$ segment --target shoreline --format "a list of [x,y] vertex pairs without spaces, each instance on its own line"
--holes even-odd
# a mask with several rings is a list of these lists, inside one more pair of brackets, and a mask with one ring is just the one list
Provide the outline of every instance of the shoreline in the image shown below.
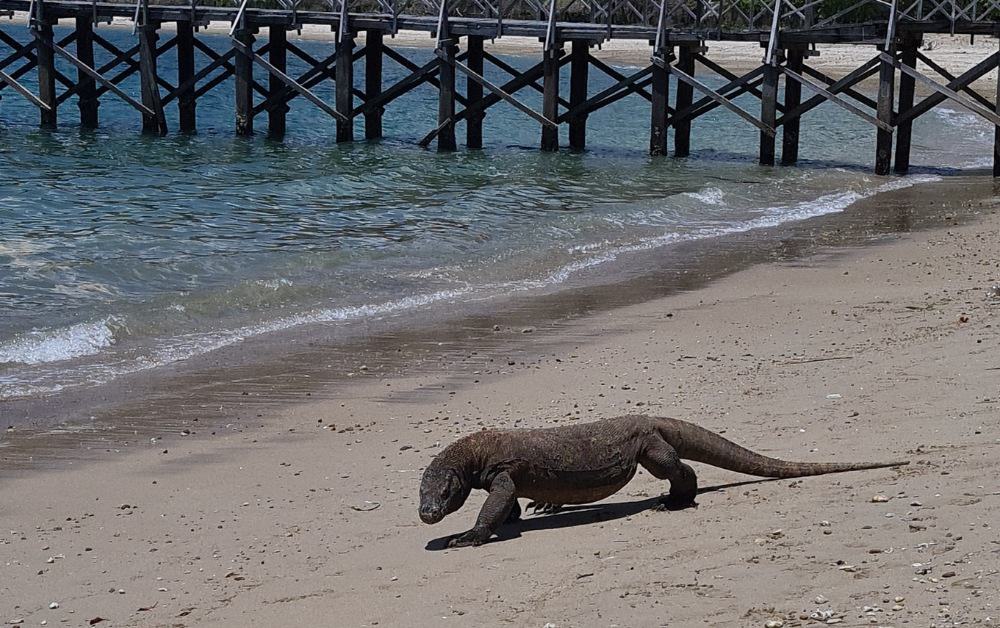
[[[834,212],[705,238],[696,238],[628,252],[574,276],[550,290],[498,295],[483,302],[418,308],[401,315],[356,324],[345,330],[340,325],[308,324],[256,336],[181,360],[126,374],[103,384],[73,387],[51,394],[4,400],[7,433],[0,433],[0,470],[25,472],[102,459],[108,443],[131,440],[130,435],[159,439],[166,435],[236,424],[249,428],[246,414],[259,402],[268,409],[324,390],[351,387],[355,378],[366,376],[359,362],[383,374],[404,372],[427,360],[447,358],[448,352],[487,347],[496,352],[520,352],[520,330],[555,330],[582,318],[701,287],[740,270],[779,259],[807,258],[822,246],[864,246],[872,238],[895,237],[902,232],[926,230],[942,224],[942,215],[933,204],[954,203],[957,216],[989,197],[991,186],[972,175],[930,181],[898,179],[896,184]],[[192,407],[219,406],[220,411],[205,424],[192,425]],[[499,320],[501,332],[491,330]]]
[[[480,351],[461,344],[448,353],[428,353],[400,373],[368,369],[344,388],[245,408],[257,416],[209,435],[105,443],[112,450],[98,463],[6,478],[0,485],[0,544],[5,548],[8,576],[0,587],[0,619],[81,623],[100,616],[118,625],[208,625],[317,623],[334,616],[341,625],[422,625],[436,622],[583,625],[594,622],[630,625],[659,623],[760,626],[779,617],[789,626],[810,624],[799,617],[827,611],[849,623],[981,622],[996,609],[989,593],[1000,579],[1000,562],[990,550],[1000,509],[1000,493],[983,485],[1000,467],[995,364],[1000,221],[996,206],[978,208],[975,221],[962,225],[963,202],[916,193],[913,198],[934,204],[945,225],[861,247],[829,246],[819,231],[810,255],[786,255],[667,296],[594,313],[530,334],[515,334],[520,348]],[[690,419],[764,453],[790,459],[825,460],[909,458],[909,468],[730,486],[748,478],[698,464],[703,492],[697,509],[671,513],[649,512],[649,501],[666,488],[644,472],[603,506],[526,519],[483,548],[435,552],[435,539],[469,527],[482,496],[434,528],[418,524],[414,506],[420,470],[444,444],[479,427],[532,427],[593,419],[636,411]],[[174,412],[207,420],[216,408],[191,406]]]
[[[955,75],[960,74],[997,48],[997,41],[988,37],[981,37],[972,44],[963,36],[939,35],[927,35],[923,49],[940,66]],[[844,44],[819,45],[808,62],[810,66],[836,79],[842,78],[874,56],[876,52],[872,46]],[[760,44],[755,42],[732,42],[705,40],[713,61],[738,74],[748,73],[760,66],[763,50]],[[649,65],[651,47],[648,42],[637,40],[611,40],[590,51],[594,56],[606,62],[642,68]],[[497,40],[485,40],[485,50],[494,54],[515,55],[541,54],[541,43],[533,37],[505,36]],[[400,31],[386,42],[402,47],[432,49],[437,43],[428,33],[420,31]],[[335,41],[335,33],[320,25],[304,25],[298,35],[289,34],[289,40]],[[996,88],[997,75],[991,72],[971,84],[973,88],[988,91]],[[212,21],[202,31],[227,37],[231,23]],[[132,21],[115,17],[109,28],[132,28]],[[877,78],[871,78],[858,84],[868,89],[877,86]],[[8,22],[26,21],[26,13],[15,12]],[[921,83],[916,85],[916,93],[921,96],[930,93]],[[699,64],[700,74],[717,75],[714,71]],[[364,32],[360,31],[357,38],[358,43],[364,43]],[[258,38],[266,40],[266,32],[262,30]],[[162,30],[171,31],[170,24],[165,24]],[[918,68],[929,71],[921,62]]]

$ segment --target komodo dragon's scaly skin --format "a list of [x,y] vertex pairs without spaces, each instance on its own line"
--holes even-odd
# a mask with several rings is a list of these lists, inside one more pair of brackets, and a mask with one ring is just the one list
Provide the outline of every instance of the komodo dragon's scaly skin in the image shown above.
[[824,463],[790,462],[759,455],[695,424],[675,419],[630,415],[590,423],[539,429],[484,430],[459,439],[434,458],[423,474],[420,490],[420,520],[432,525],[461,507],[473,489],[486,489],[489,493],[473,529],[449,539],[449,547],[476,545],[486,542],[503,522],[520,516],[517,498],[527,498],[545,504],[578,504],[598,501],[615,493],[631,480],[640,464],[656,478],[670,480],[670,494],[661,499],[661,506],[671,508],[693,505],[698,483],[693,469],[680,459],[687,459],[746,474],[775,478],[788,478],[909,464],[905,462],[862,463]]

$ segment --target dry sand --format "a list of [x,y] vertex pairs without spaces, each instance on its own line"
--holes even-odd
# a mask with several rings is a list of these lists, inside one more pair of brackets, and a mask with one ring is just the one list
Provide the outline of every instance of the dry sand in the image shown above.
[[[0,479],[0,621],[39,625],[141,625],[204,626],[479,626],[732,626],[797,625],[990,626],[1000,622],[1000,449],[997,314],[1000,309],[1000,218],[995,207],[983,209],[977,222],[910,235],[863,249],[828,249],[810,259],[753,267],[700,289],[582,319],[557,333],[501,328],[539,351],[518,357],[470,352],[435,367],[386,378],[371,366],[337,399],[294,405],[260,419],[261,427],[131,444],[131,456],[110,452],[102,462]],[[696,509],[666,513],[647,510],[666,486],[642,471],[622,492],[596,507],[526,518],[483,547],[441,551],[438,539],[470,527],[483,496],[434,527],[422,525],[415,514],[420,471],[444,443],[481,427],[554,425],[637,411],[687,418],[767,454],[798,460],[911,460],[908,468],[732,485],[752,478],[697,464],[704,492]]]

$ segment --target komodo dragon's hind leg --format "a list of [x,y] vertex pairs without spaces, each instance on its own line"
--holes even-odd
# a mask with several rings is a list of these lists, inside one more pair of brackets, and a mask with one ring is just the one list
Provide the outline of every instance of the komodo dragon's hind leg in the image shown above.
[[694,470],[688,465],[682,462],[674,448],[658,436],[654,436],[639,458],[639,463],[654,476],[659,479],[667,479],[670,483],[670,491],[668,495],[662,498],[655,508],[662,510],[674,510],[694,506],[697,493],[697,480]]

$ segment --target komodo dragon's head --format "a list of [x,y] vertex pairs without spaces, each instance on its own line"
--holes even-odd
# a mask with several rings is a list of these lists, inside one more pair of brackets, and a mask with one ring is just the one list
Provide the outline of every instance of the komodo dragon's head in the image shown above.
[[420,489],[420,497],[419,516],[424,523],[434,524],[440,521],[446,516],[458,510],[464,503],[471,492],[471,488],[468,483],[464,481],[459,469],[442,460],[440,455],[432,461],[423,473]]

